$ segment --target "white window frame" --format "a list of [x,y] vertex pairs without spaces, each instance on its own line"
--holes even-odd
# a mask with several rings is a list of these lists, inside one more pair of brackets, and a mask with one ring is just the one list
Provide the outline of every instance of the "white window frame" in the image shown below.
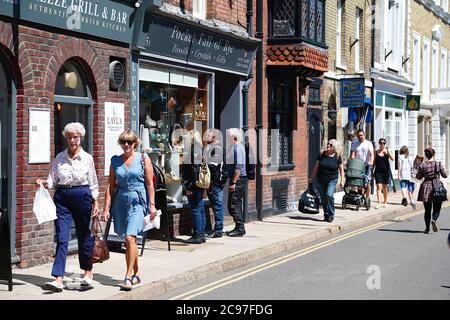
[[441,5],[444,11],[447,12],[448,12],[449,3],[448,0],[442,0],[442,5]]
[[424,37],[423,41],[423,45],[422,64],[423,70],[422,95],[425,101],[429,101],[430,97],[430,51],[431,53],[430,44],[430,40]]
[[420,81],[421,83],[420,78],[421,72],[420,74],[421,58],[421,47],[420,34],[416,32],[413,32],[413,79],[412,79],[415,84],[414,88],[414,92],[419,93],[421,88]]
[[[404,50],[405,19],[405,0],[394,0],[394,5],[389,9],[389,0],[386,0],[384,8],[386,12],[385,17],[387,22],[384,28],[384,42],[383,59],[386,63],[387,68],[399,72],[402,70],[402,61]],[[392,49],[392,53],[386,58],[385,57]]]
[[445,88],[447,85],[447,51],[445,48],[441,48],[441,61],[440,74],[440,88]]
[[193,17],[205,20],[206,18],[206,14],[207,0],[193,0],[192,3],[192,7]]
[[355,37],[355,41],[358,40],[355,45],[354,48],[355,48],[354,52],[355,56],[355,72],[357,73],[361,73],[365,72],[361,69],[360,52],[361,48],[360,44],[362,40],[361,38],[360,40],[360,34],[361,28],[362,26],[361,21],[363,17],[363,11],[360,7],[356,7],[356,14]]
[[438,88],[439,84],[439,77],[438,70],[439,66],[438,62],[439,56],[439,46],[437,42],[433,40],[432,44],[431,59],[431,88]]
[[336,68],[347,70],[346,66],[342,63],[343,49],[343,44],[342,27],[344,8],[345,4],[345,0],[337,0],[336,26]]

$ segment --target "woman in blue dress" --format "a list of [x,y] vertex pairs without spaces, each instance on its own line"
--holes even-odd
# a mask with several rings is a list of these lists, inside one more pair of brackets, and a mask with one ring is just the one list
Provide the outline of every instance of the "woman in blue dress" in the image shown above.
[[[136,152],[135,148],[139,145],[140,141],[134,132],[130,130],[126,130],[119,137],[118,141],[123,151],[122,155],[112,157],[111,161],[108,186],[107,185],[103,215],[104,220],[108,220],[110,216],[110,208],[114,223],[114,229],[115,233],[122,237],[125,237],[126,249],[126,259],[127,269],[125,277],[121,287],[124,290],[131,290],[132,286],[141,282],[138,272],[138,250],[136,242],[137,235],[142,232],[144,225],[144,213],[150,212],[150,219],[153,220],[156,215],[156,211],[154,199],[153,168],[149,157],[143,153]],[[114,193],[115,197],[111,207],[111,200]],[[150,204],[147,199],[147,191],[150,199]]]

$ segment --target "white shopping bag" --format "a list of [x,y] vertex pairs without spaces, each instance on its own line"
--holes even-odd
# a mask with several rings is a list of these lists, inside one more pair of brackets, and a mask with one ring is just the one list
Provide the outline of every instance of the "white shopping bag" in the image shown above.
[[35,195],[33,207],[33,212],[37,219],[39,224],[57,219],[56,211],[56,207],[47,189],[41,184]]
[[159,229],[160,227],[160,217],[162,214],[161,210],[157,210],[157,212],[155,218],[152,220],[150,220],[150,214],[146,215],[144,218],[144,227],[143,231],[145,231],[149,230],[153,228]]

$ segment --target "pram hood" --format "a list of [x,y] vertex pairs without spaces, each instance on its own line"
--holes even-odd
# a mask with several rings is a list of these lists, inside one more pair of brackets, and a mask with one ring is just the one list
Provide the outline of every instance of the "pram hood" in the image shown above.
[[365,164],[363,160],[357,158],[355,159],[350,159],[347,165],[347,169],[346,174],[345,173],[346,178],[357,178],[361,179],[365,177]]

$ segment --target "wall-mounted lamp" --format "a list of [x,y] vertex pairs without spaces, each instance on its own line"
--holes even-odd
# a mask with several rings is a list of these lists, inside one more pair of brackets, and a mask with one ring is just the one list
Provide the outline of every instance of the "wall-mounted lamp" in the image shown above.
[[138,8],[140,7],[143,2],[143,0],[139,0],[135,2],[135,7]]

